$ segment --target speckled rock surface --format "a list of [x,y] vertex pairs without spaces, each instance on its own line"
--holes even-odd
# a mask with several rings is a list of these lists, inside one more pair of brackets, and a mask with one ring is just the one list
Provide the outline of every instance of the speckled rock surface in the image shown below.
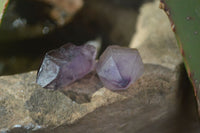
[[[102,84],[95,74],[91,74],[76,82],[70,86],[66,90],[58,91],[52,91],[44,89],[39,86],[35,83],[36,73],[35,71],[27,73],[14,75],[10,76],[4,76],[0,77],[0,122],[0,131],[11,131],[15,132],[15,129],[23,129],[23,132],[26,131],[42,129],[49,130],[56,127],[61,126],[64,124],[71,124],[78,120],[87,114],[95,110],[100,107],[135,96],[147,102],[155,102],[159,104],[164,104],[162,98],[163,97],[162,92],[154,99],[154,95],[150,100],[148,96],[142,97],[145,93],[151,91],[149,90],[159,88],[166,92],[174,95],[175,88],[177,81],[176,73],[174,73],[170,70],[156,65],[145,65],[145,71],[142,77],[128,88],[127,91],[120,91],[114,92],[110,91],[102,86]],[[149,99],[150,101],[146,100]]]
[[174,34],[171,29],[169,20],[168,19],[164,12],[159,8],[159,0],[154,0],[154,2],[150,2],[143,5],[140,9],[140,13],[137,21],[136,28],[136,32],[132,39],[131,44],[130,42],[130,47],[134,48],[138,48],[144,63],[148,63],[157,64],[167,67],[171,69],[174,69],[182,60]]
[[86,103],[79,104],[71,99],[63,93],[59,91],[50,91],[42,88],[35,83],[36,76],[36,72],[35,71],[27,73],[8,76],[4,76],[0,77],[0,122],[1,120],[0,127],[0,131],[8,131],[14,128],[18,128],[22,127],[28,130],[36,130],[40,128],[44,128],[46,127],[53,128],[57,126],[61,125],[65,123],[72,123],[86,114],[103,105],[105,105],[125,98],[125,96],[121,96],[108,90],[104,88],[99,88],[91,95],[90,102]]
[[116,102],[107,106],[103,106],[95,110],[72,124],[63,125],[52,130],[46,129],[36,131],[33,133],[61,133],[65,132],[82,133],[83,131],[87,133],[153,133],[175,133],[179,132],[184,133],[200,133],[200,122],[198,118],[198,113],[196,109],[196,103],[191,84],[184,69],[180,69],[178,76],[172,71],[163,67],[153,65],[149,65],[145,67],[145,73],[141,79],[136,83],[131,86],[127,91],[118,92],[118,94],[127,96],[125,100]]

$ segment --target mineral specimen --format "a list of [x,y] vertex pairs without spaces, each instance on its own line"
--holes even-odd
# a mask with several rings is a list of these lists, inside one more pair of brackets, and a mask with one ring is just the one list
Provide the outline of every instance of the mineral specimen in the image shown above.
[[95,63],[96,51],[97,53],[96,48],[92,46],[87,44],[80,46],[76,46],[72,44],[68,44],[64,45],[58,49],[47,52],[40,68],[38,72],[36,82],[43,87],[49,89],[56,89],[64,87],[68,85],[76,80],[81,78],[93,70],[96,62]]
[[96,70],[99,77],[103,83],[105,87],[111,90],[123,90],[127,88],[134,82],[143,74],[144,68],[143,63],[138,51],[135,49],[127,48],[116,46],[112,45],[114,46],[109,46],[105,51],[100,57],[99,61],[96,67]]

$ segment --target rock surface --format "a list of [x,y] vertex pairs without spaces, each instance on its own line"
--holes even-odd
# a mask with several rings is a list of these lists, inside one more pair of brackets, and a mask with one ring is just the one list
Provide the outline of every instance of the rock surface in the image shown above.
[[1,120],[0,127],[0,131],[6,131],[10,130],[14,128],[21,127],[25,128],[27,130],[35,130],[41,128],[47,127],[52,128],[61,125],[65,123],[72,123],[86,114],[92,111],[100,106],[104,105],[120,100],[124,99],[125,97],[118,94],[112,92],[104,88],[100,88],[92,94],[90,102],[88,103],[79,104],[72,100],[61,92],[57,91],[53,91],[45,90],[35,83],[36,71],[32,72],[10,76],[4,76],[0,77],[0,122]]
[[175,133],[179,132],[184,133],[196,133],[200,132],[200,122],[198,118],[198,113],[196,109],[196,103],[195,99],[190,82],[185,71],[180,72],[178,83],[172,71],[168,69],[162,67],[156,66],[148,66],[144,75],[140,80],[127,91],[120,92],[121,95],[125,94],[128,98],[122,101],[116,102],[108,106],[101,107],[85,116],[81,119],[72,124],[68,125],[61,126],[50,131],[48,130],[40,130],[33,133],[61,133],[65,132],[82,133],[83,131],[89,133],[143,133]]
[[143,5],[140,9],[140,13],[138,18],[136,30],[136,34],[134,35],[130,44],[130,47],[134,48],[138,48],[139,51],[144,62],[144,63],[148,63],[157,64],[173,69],[179,64],[182,60],[174,34],[171,29],[169,20],[168,19],[166,15],[159,7],[159,0],[155,0],[154,2],[147,3]]
[[[112,132],[119,133],[145,133],[149,132],[160,133],[175,133],[179,132],[184,133],[200,133],[200,124],[197,115],[195,99],[190,85],[188,80],[181,80],[188,75],[181,75],[177,78],[178,72],[173,70],[181,60],[180,54],[175,44],[175,38],[171,31],[169,22],[165,14],[158,8],[159,4],[158,0],[153,3],[147,3],[140,9],[141,13],[138,20],[137,33],[134,37],[130,47],[137,47],[139,50],[144,62],[151,63],[160,65],[145,65],[145,71],[142,77],[125,91],[112,92],[104,88],[102,84],[93,72],[82,79],[69,86],[62,91],[52,91],[43,89],[35,83],[36,75],[35,71],[27,73],[0,77],[0,132],[21,133],[31,132],[40,133],[58,133],[69,132],[78,133],[84,131],[88,133],[108,133]],[[121,29],[126,33],[121,21],[115,25],[121,27],[115,32],[120,40],[121,38]],[[120,17],[113,15],[114,21],[123,18],[129,18],[129,15],[123,16],[128,13],[125,10]],[[136,17],[130,17],[134,20],[127,22],[133,24]],[[106,12],[110,11],[108,5]],[[117,11],[112,9],[113,13]],[[125,25],[130,29],[130,27]]]
[[[52,91],[46,90],[35,84],[36,72],[32,72],[10,76],[4,76],[0,77],[0,122],[0,131],[7,131],[9,130],[14,132],[18,129],[23,129],[23,132],[29,130],[36,130],[41,128],[44,129],[49,130],[58,126],[62,126],[64,124],[71,124],[82,117],[100,107],[112,103],[123,100],[130,97],[137,97],[138,100],[148,104],[155,103],[164,105],[167,101],[168,97],[168,93],[171,95],[175,95],[177,81],[176,74],[170,70],[159,66],[153,65],[145,65],[145,71],[142,77],[136,82],[127,89],[127,91],[115,92],[110,91],[107,89],[103,88],[98,78],[94,75],[89,75],[84,78],[76,82],[65,91],[64,93],[57,91]],[[73,97],[75,96],[80,97],[84,96],[80,94],[88,96],[89,100],[84,102],[80,99],[78,99],[83,102],[77,102]],[[71,88],[70,92],[69,88]]]

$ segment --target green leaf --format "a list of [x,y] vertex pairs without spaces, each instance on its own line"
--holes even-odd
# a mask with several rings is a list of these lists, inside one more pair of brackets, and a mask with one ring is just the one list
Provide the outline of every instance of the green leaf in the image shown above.
[[8,1],[10,0],[0,0],[0,24],[3,17],[4,12],[5,13],[6,8],[8,4]]
[[200,99],[199,101],[200,95],[200,0],[161,0],[160,8],[161,7],[165,11],[168,16],[171,23],[172,29],[174,32],[176,36],[177,41],[179,45],[180,51],[183,57],[185,65],[187,70],[188,76],[193,86],[199,109],[199,114],[200,112]]

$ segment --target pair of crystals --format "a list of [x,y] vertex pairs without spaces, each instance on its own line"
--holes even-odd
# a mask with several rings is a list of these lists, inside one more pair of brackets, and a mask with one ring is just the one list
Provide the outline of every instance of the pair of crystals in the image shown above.
[[100,57],[98,62],[95,61],[97,51],[95,47],[91,45],[87,44],[80,46],[76,46],[72,44],[66,44],[58,49],[47,52],[38,73],[36,82],[43,87],[49,89],[55,89],[65,87],[70,84],[79,79],[80,79],[92,71],[96,69],[96,71],[100,79],[106,88],[112,90],[123,90],[127,88],[141,76],[143,72],[144,67],[139,52],[135,49],[128,48],[116,46],[109,46]]

